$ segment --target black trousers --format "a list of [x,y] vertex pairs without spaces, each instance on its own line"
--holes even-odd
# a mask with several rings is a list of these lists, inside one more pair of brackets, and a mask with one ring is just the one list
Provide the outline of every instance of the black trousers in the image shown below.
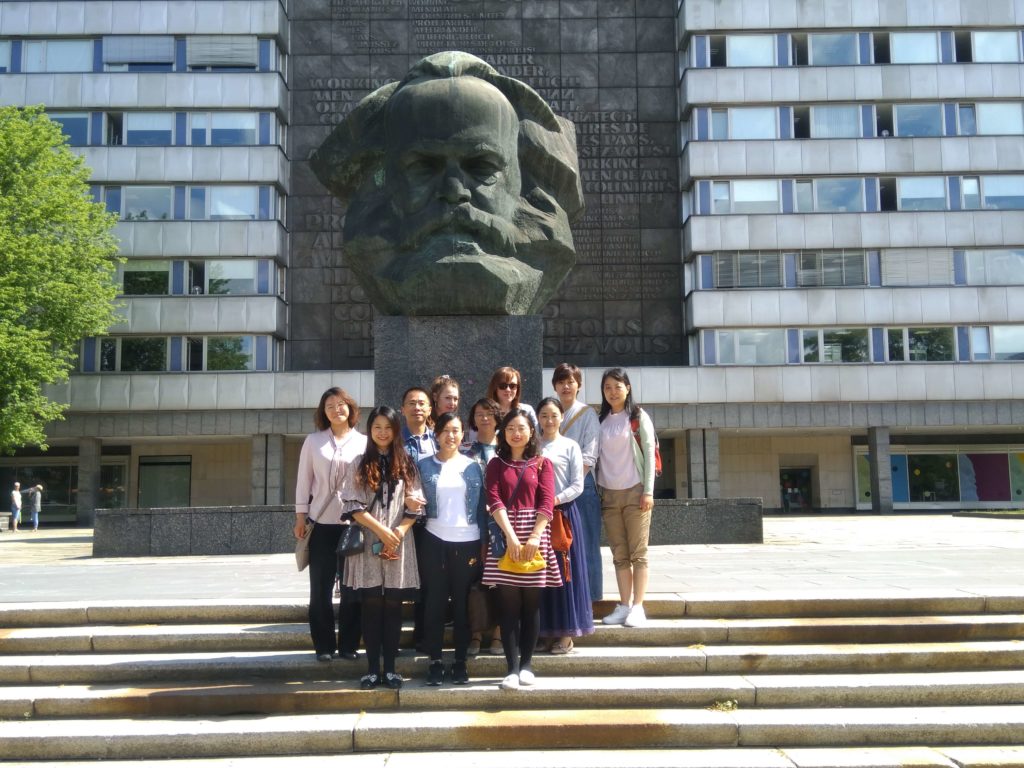
[[523,670],[532,670],[532,658],[539,634],[539,611],[541,587],[516,587],[503,584],[498,584],[497,589],[500,612],[500,624],[508,674],[518,674]]
[[441,660],[447,600],[451,599],[453,619],[453,635],[456,661],[466,662],[470,633],[467,604],[471,585],[481,577],[480,540],[465,542],[446,542],[425,529],[418,555],[422,552],[422,571],[426,580],[420,584],[424,595],[424,637],[426,650],[431,660]]
[[344,526],[336,525],[316,524],[310,539],[309,550],[310,559],[309,570],[310,585],[309,620],[311,637],[316,654],[332,654],[337,651],[354,653],[359,645],[361,628],[359,603],[346,596],[344,590],[338,613],[336,633],[333,605],[333,592],[336,575],[339,569],[339,562],[336,555],[336,548]]

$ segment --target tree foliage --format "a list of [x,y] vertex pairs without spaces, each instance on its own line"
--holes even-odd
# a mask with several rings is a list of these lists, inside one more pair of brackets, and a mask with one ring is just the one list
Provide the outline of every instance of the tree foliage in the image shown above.
[[116,218],[91,199],[88,186],[90,172],[81,158],[68,149],[59,126],[49,120],[40,107],[26,108],[0,107],[0,451],[9,453],[19,446],[35,444],[45,446],[45,423],[60,418],[67,405],[48,400],[42,392],[43,385],[63,382],[76,361],[81,338],[104,333],[116,319],[114,272],[117,261],[117,242],[112,232]]

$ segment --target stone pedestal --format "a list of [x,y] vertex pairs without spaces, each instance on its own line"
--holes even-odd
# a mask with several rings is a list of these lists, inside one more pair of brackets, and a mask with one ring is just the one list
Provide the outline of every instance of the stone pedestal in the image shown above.
[[428,388],[435,377],[446,373],[461,383],[460,414],[465,418],[474,401],[484,396],[492,372],[500,366],[511,366],[521,372],[522,380],[521,401],[534,406],[547,388],[542,380],[542,344],[543,322],[541,316],[470,316],[418,317],[386,316],[375,319],[374,334],[375,405],[387,404],[399,410],[404,391],[413,385]]

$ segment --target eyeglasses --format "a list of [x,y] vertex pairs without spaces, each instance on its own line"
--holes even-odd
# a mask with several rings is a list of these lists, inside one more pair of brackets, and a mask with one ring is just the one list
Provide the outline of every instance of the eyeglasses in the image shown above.
[[518,390],[518,384],[510,382],[505,382],[497,385],[497,389],[502,390]]

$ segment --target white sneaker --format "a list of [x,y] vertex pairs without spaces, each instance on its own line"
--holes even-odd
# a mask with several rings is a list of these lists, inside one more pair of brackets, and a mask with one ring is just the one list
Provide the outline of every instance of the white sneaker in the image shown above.
[[634,605],[630,610],[624,622],[625,626],[633,628],[641,628],[647,626],[647,620],[643,605]]
[[618,604],[612,612],[603,618],[603,623],[607,625],[619,625],[623,624],[630,613],[630,605]]
[[532,686],[535,682],[535,674],[530,670],[522,670],[519,675],[519,684],[522,686]]
[[520,676],[513,673],[505,677],[500,684],[500,688],[504,690],[517,690],[520,685]]

